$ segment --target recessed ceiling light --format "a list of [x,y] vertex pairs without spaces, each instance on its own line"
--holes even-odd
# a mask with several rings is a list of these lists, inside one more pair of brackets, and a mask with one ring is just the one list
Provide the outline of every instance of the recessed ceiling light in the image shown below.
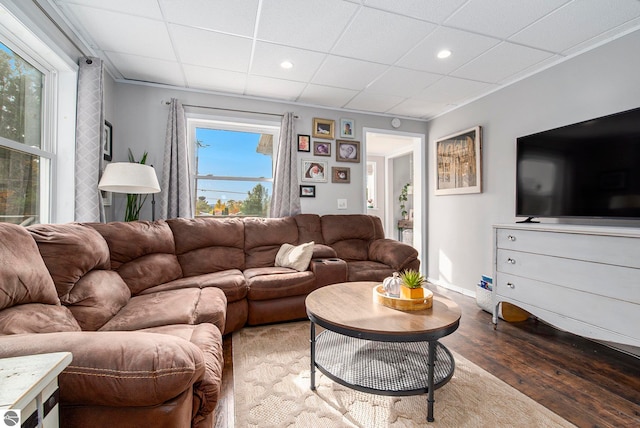
[[444,50],[440,50],[437,54],[437,57],[440,59],[444,59],[449,57],[452,53],[451,51],[447,49],[442,49]]
[[291,61],[285,60],[279,65],[284,69],[289,69],[293,68],[293,63]]

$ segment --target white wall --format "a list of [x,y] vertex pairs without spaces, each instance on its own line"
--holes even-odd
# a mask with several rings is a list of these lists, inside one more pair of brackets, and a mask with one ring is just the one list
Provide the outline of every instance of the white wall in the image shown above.
[[478,125],[483,127],[483,192],[480,194],[433,196],[434,174],[430,172],[428,182],[428,237],[428,275],[431,281],[472,295],[481,274],[492,274],[492,224],[515,222],[515,142],[517,137],[633,108],[640,107],[640,57],[637,53],[640,46],[640,30],[566,61],[561,64],[428,122],[428,165],[432,166],[434,139]]
[[[114,142],[114,161],[126,161],[129,147],[137,158],[145,151],[149,152],[147,164],[153,164],[160,179],[162,171],[164,139],[169,107],[164,103],[174,97],[186,104],[281,114],[290,110],[300,117],[296,121],[296,133],[311,135],[313,117],[335,120],[338,125],[340,118],[350,118],[355,120],[355,140],[362,142],[362,127],[385,129],[394,129],[390,126],[391,118],[387,117],[361,114],[260,100],[169,89],[163,87],[120,83],[115,84],[115,95],[112,100],[115,111],[112,119]],[[317,157],[318,160],[328,160],[329,172],[332,166],[351,167],[351,184],[343,184],[323,183],[308,183],[316,185],[316,198],[301,198],[302,212],[319,214],[336,213],[366,213],[365,199],[364,168],[366,164],[366,157],[362,146],[361,163],[335,163],[335,140],[332,144],[332,157]],[[186,110],[198,113],[229,117],[246,117],[256,119],[281,121],[279,117],[190,108]],[[400,131],[425,134],[426,126],[425,122],[404,119]],[[115,219],[123,219],[125,199],[120,195],[114,195]],[[151,215],[150,203],[146,203],[140,219],[150,219]],[[348,208],[344,210],[337,210],[337,199],[347,199]],[[312,154],[300,152],[298,158],[314,158]]]

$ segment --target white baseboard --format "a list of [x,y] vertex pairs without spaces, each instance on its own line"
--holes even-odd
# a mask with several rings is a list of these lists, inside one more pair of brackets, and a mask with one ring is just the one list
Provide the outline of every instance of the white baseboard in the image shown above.
[[475,291],[468,290],[468,289],[451,284],[437,280],[428,277],[426,281],[444,289],[453,291],[473,298],[477,297]]

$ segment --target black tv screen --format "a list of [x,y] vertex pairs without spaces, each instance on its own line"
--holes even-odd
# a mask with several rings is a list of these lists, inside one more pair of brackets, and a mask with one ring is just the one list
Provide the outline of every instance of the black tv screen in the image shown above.
[[640,108],[517,138],[516,199],[516,216],[533,217],[578,217],[601,218],[627,218],[640,219]]

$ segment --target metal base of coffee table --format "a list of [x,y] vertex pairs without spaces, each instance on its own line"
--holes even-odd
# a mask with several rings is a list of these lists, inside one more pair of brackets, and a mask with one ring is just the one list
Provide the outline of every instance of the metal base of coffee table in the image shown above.
[[429,393],[427,421],[433,422],[433,391],[448,382],[454,373],[455,363],[452,355],[446,347],[437,341],[425,342],[383,342],[363,339],[347,336],[328,330],[315,335],[315,324],[311,322],[311,390],[315,389],[315,371],[316,367],[329,378],[338,383],[359,391],[383,395],[395,396],[416,395]]
[[[434,390],[451,380],[455,367],[452,354],[437,340],[454,332],[459,327],[461,309],[452,301],[434,292],[432,308],[413,311],[401,311],[379,304],[374,297],[376,282],[348,282],[324,286],[315,290],[306,297],[305,304],[310,322],[310,377],[311,389],[315,390],[315,374],[316,368],[336,382],[356,390],[383,395],[410,395],[427,394],[427,421],[433,422]],[[325,329],[316,336],[316,325]]]

